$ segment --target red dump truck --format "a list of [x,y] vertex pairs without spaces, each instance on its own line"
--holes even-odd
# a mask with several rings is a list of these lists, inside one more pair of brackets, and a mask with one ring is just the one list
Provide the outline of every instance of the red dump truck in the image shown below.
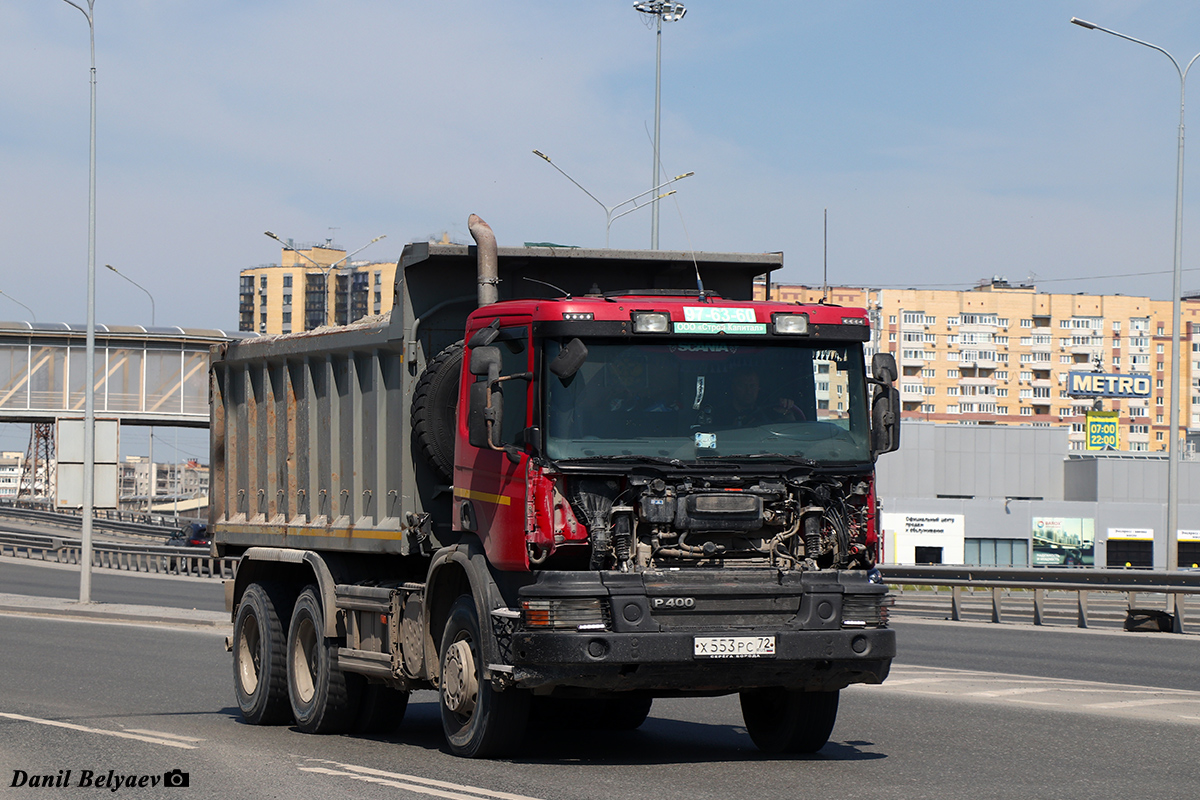
[[747,731],[763,751],[814,751],[827,743],[844,686],[884,681],[896,649],[883,586],[874,571],[879,545],[874,459],[899,445],[895,358],[879,354],[865,370],[868,317],[863,309],[753,301],[754,282],[782,266],[782,255],[496,247],[490,228],[473,215],[474,246],[410,243],[398,263],[393,312],[343,327],[222,344],[213,349],[211,371],[211,532],[218,553],[240,559],[235,579],[226,583],[235,691],[242,715],[253,724],[289,723],[310,733],[391,730],[401,721],[411,690],[437,689],[448,746],[463,757],[491,757],[515,752],[530,719],[629,730],[644,722],[654,698],[739,694]]

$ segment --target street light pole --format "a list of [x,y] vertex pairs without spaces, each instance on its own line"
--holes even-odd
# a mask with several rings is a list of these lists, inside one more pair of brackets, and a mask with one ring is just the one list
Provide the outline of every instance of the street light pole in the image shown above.
[[94,507],[95,436],[94,384],[95,380],[95,232],[96,210],[96,77],[94,23],[94,0],[87,0],[87,10],[72,0],[63,0],[83,13],[89,26],[91,63],[90,70],[89,215],[86,342],[85,368],[87,375],[85,389],[83,500],[81,527],[81,550],[80,603],[91,603],[92,536]]
[[36,315],[31,308],[0,290],[0,295],[5,297],[28,311],[32,317],[32,322],[37,323]]
[[[155,495],[156,485],[155,463],[153,457],[154,426],[149,426],[148,446],[148,490],[146,512],[151,513],[153,509],[153,500]],[[152,316],[151,327],[155,327],[156,323],[155,316],[155,301],[153,296],[147,289],[119,271],[112,264],[105,264],[105,267],[144,292],[150,300]]]
[[[607,206],[557,165],[547,155],[534,148],[533,153],[544,160],[562,174],[604,209],[606,216],[606,233],[605,248],[609,248],[609,234],[612,222],[625,215],[642,208],[647,207],[648,203],[637,205],[636,201],[675,182],[694,175],[691,171],[674,177],[613,206]],[[634,203],[633,207],[614,215],[615,210],[629,203]],[[655,196],[653,202],[674,194],[675,190]]]
[[[654,192],[660,179],[660,121],[661,99],[661,38],[663,21],[680,21],[688,11],[682,3],[671,0],[641,0],[633,5],[636,11],[656,17],[656,71],[654,127],[652,184],[655,188],[648,191]],[[658,197],[652,199],[651,242],[651,250],[657,250],[659,242],[659,218]]]
[[121,272],[115,267],[110,264],[105,264],[105,267],[138,288],[146,294],[150,301],[152,314],[152,327],[156,326],[155,317],[155,301],[153,295],[145,288]]
[[[343,257],[326,268],[269,230],[263,234],[280,243],[286,250],[290,250],[298,256],[305,259],[319,269],[324,270],[325,288],[324,296],[326,315],[326,324],[332,326],[334,322],[334,316],[335,304],[329,303],[329,290],[328,279],[332,270],[344,261],[348,262],[353,256],[375,243],[385,238],[386,234],[378,236],[363,246]],[[348,282],[347,325],[351,322],[350,305],[349,297],[352,286]]]
[[[1148,47],[1165,55],[1175,67],[1180,79],[1180,112],[1178,132],[1175,217],[1172,324],[1172,369],[1170,393],[1170,426],[1168,446],[1167,552],[1166,569],[1173,572],[1178,566],[1178,495],[1180,376],[1180,343],[1182,279],[1182,231],[1184,163],[1186,77],[1191,67],[1200,56],[1200,52],[1184,67],[1166,50],[1154,44],[1072,17],[1071,23],[1090,30],[1097,30]],[[1168,611],[1173,613],[1176,629],[1180,627],[1180,616],[1174,613],[1176,595],[1167,595]]]

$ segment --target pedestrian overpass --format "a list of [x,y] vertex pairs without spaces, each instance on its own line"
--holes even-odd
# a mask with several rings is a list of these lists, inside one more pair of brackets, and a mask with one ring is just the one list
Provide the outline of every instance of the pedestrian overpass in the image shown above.
[[[94,408],[96,417],[118,420],[121,425],[157,425],[201,428],[209,426],[208,381],[209,349],[212,345],[256,335],[210,329],[102,325],[95,325]],[[0,422],[49,423],[61,418],[83,417],[87,383],[85,326],[60,323],[0,322]]]

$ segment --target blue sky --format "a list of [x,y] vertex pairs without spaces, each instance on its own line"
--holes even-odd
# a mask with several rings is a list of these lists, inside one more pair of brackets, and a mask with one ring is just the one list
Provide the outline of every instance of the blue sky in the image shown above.
[[[1101,279],[1113,274],[1170,272],[1172,259],[1178,79],[1167,58],[1146,48],[1068,24],[1073,15],[1154,42],[1185,62],[1200,49],[1200,6],[1192,2],[1009,0],[1002,2],[693,2],[686,17],[663,30],[663,168],[670,174],[695,171],[661,209],[661,247],[718,251],[784,251],[783,281],[820,283],[823,209],[828,208],[830,280],[858,285],[966,287],[993,275],[1035,279],[1045,290],[1170,296],[1169,274]],[[477,212],[492,225],[502,246],[536,241],[603,246],[604,214],[592,201],[529,151],[539,149],[610,204],[649,187],[655,39],[629,0],[428,3],[380,2],[96,0],[99,129],[97,264],[112,263],[155,295],[158,324],[236,328],[238,270],[280,257],[264,229],[308,243],[327,239],[351,249],[387,233],[361,256],[393,261],[405,242],[442,233],[466,241],[466,217]],[[39,320],[84,321],[86,309],[88,64],[87,27],[81,14],[60,0],[0,0],[0,290],[32,308]],[[149,304],[144,295],[102,268],[97,275],[97,319],[108,323],[149,323]],[[613,247],[649,247],[649,213],[641,210],[613,223]],[[1185,217],[1184,264],[1200,264],[1196,204],[1188,201]],[[0,319],[27,319],[26,310],[0,296]],[[1185,196],[1200,197],[1196,169],[1188,169]],[[1184,289],[1200,289],[1200,271],[1188,271]]]

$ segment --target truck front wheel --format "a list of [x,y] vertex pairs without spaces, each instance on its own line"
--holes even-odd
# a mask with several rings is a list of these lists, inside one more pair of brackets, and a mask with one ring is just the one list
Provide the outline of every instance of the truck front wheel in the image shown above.
[[288,607],[287,598],[281,588],[274,584],[251,583],[246,589],[239,603],[234,623],[233,650],[233,665],[235,693],[241,714],[248,723],[259,725],[284,724],[292,718],[287,696],[286,647],[284,628]]
[[440,654],[441,671],[439,695],[443,727],[450,749],[457,755],[473,758],[491,758],[511,753],[519,747],[528,720],[530,699],[528,692],[513,688],[498,692],[482,676],[484,664],[479,620],[473,597],[463,594],[454,603],[449,614],[441,643]]
[[839,700],[839,692],[810,692],[777,688],[745,690],[739,694],[743,717],[749,736],[761,751],[769,753],[812,753],[822,748],[828,741],[836,720]]
[[345,674],[337,664],[337,640],[325,637],[321,602],[316,587],[308,586],[300,594],[295,603],[288,632],[287,682],[288,696],[298,728],[307,733],[340,733],[348,730],[357,716],[362,680],[361,676]]

